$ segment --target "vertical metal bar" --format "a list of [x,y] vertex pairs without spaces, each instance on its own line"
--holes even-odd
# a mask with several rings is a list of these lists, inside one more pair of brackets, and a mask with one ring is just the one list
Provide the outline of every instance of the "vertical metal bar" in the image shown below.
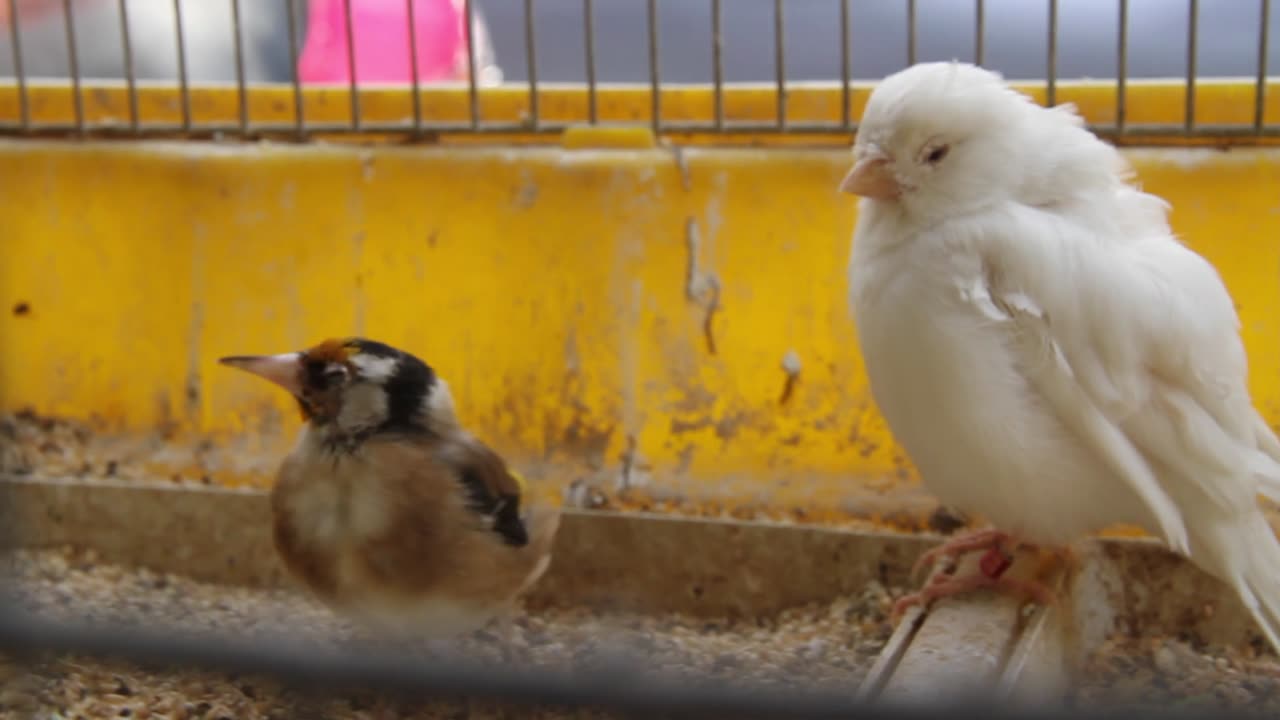
[[529,101],[529,110],[531,126],[534,130],[538,130],[540,123],[537,72],[536,42],[536,32],[534,18],[534,0],[524,0],[525,39],[526,43]]
[[286,7],[288,37],[295,111],[295,132],[298,139],[305,137],[305,115],[304,102],[301,85],[299,66],[299,54],[298,21],[295,10],[296,6],[293,0],[282,0]]
[[1197,63],[1198,41],[1198,14],[1199,4],[1198,0],[1188,0],[1188,40],[1185,109],[1185,130],[1188,134],[1195,128],[1195,79]]
[[975,64],[980,66],[983,65],[985,58],[985,0],[975,0]]
[[238,95],[239,121],[239,129],[242,136],[247,135],[249,120],[243,44],[240,0],[230,0],[232,13],[232,28],[234,36],[234,42],[235,66]]
[[907,5],[907,24],[908,26],[907,49],[908,66],[916,64],[917,50],[917,4],[916,0],[908,0]]
[[22,54],[22,46],[19,29],[20,16],[18,12],[16,0],[8,0],[8,6],[10,21],[10,38],[15,78],[17,84],[21,127],[25,130],[29,130],[31,126],[30,119],[30,105]]
[[1270,10],[1270,0],[1260,0],[1260,15],[1258,49],[1258,65],[1255,92],[1255,111],[1254,126],[1256,131],[1260,133],[1264,127],[1268,54],[1268,34]]
[[588,90],[588,116],[590,124],[594,125],[598,123],[598,104],[595,54],[596,50],[595,41],[594,0],[583,0],[584,6],[584,35],[586,71]]
[[189,132],[192,126],[191,105],[185,42],[183,27],[181,5],[182,0],[173,0],[173,4],[175,16],[175,34],[180,92],[180,101],[182,117],[182,128],[183,132]]
[[416,15],[415,0],[405,0],[408,24],[408,35],[411,69],[411,85],[413,116],[413,129],[415,136],[420,136],[422,132],[422,115],[420,91],[420,74],[418,64],[418,55]]
[[840,21],[841,27],[840,31],[841,45],[841,98],[842,106],[841,117],[842,127],[848,130],[851,126],[850,90],[851,71],[850,64],[849,13],[849,0],[840,0]]
[[63,0],[65,34],[68,47],[69,68],[71,77],[76,131],[81,134],[86,132],[78,54],[71,0]]
[[1057,67],[1058,55],[1057,43],[1058,37],[1058,0],[1048,0],[1048,28],[1047,51],[1047,73],[1046,106],[1053,107],[1056,103],[1056,88],[1058,71]]
[[658,14],[656,0],[647,0],[647,16],[651,95],[651,102],[652,124],[655,132],[659,132],[661,128],[660,64],[659,59]]
[[1124,134],[1126,126],[1127,94],[1128,13],[1129,5],[1128,0],[1119,0],[1118,36],[1117,45],[1117,87],[1116,110],[1116,134]]
[[724,91],[723,34],[723,27],[722,4],[721,0],[711,0],[712,22],[713,68],[714,98],[715,124],[716,131],[723,131],[725,124]]
[[342,0],[343,5],[345,29],[347,44],[347,55],[349,78],[349,92],[352,129],[358,132],[361,128],[361,115],[358,85],[355,38],[352,10],[352,0]]
[[469,103],[470,126],[472,130],[478,129],[480,116],[479,110],[478,91],[476,72],[476,54],[474,24],[475,18],[473,4],[474,0],[464,0],[468,65],[468,81]]
[[130,125],[131,131],[136,134],[140,131],[139,109],[136,74],[133,55],[130,29],[129,25],[128,0],[118,0],[118,7],[121,26],[121,37],[124,67],[128,96]]
[[783,130],[786,126],[786,85],[785,72],[786,68],[785,57],[785,26],[783,0],[775,0],[774,11],[775,39],[775,63],[776,123],[778,130]]

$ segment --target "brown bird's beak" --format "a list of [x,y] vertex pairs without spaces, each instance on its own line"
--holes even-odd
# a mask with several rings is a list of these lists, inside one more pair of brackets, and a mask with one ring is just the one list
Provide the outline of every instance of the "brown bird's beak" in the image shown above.
[[294,395],[298,395],[302,389],[300,383],[300,355],[296,353],[284,353],[276,355],[254,356],[232,356],[220,358],[218,363],[247,371],[274,383]]
[[900,196],[901,189],[890,168],[887,157],[873,155],[859,160],[843,179],[839,186],[839,191],[878,200],[889,200]]

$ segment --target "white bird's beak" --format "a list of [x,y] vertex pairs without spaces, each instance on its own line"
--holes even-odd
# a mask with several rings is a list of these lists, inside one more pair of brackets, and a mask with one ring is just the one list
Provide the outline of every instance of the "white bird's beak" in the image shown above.
[[851,194],[879,200],[888,200],[896,198],[900,195],[901,189],[889,166],[888,159],[882,156],[871,156],[860,159],[842,180],[839,186],[839,191]]
[[218,363],[241,369],[259,376],[279,386],[294,395],[301,393],[299,353],[294,352],[275,355],[257,356],[233,356],[220,358]]

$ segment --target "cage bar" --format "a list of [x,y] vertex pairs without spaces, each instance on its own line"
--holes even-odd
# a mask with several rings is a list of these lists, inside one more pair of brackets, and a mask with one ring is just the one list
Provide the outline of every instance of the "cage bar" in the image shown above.
[[529,119],[532,127],[536,130],[540,123],[540,114],[538,96],[537,63],[536,50],[536,31],[534,19],[534,0],[524,0],[524,18],[527,64],[529,103]]
[[1188,0],[1187,69],[1186,74],[1185,117],[1185,130],[1189,133],[1195,128],[1195,105],[1197,56],[1198,48],[1198,16],[1199,4],[1198,0]]
[[599,123],[598,110],[598,97],[596,67],[596,57],[594,10],[594,0],[583,0],[584,28],[584,44],[587,82],[588,108],[589,124],[594,125]]
[[300,140],[306,136],[305,110],[300,78],[299,59],[300,54],[297,24],[296,7],[292,0],[282,0],[286,8],[288,40],[291,69],[291,78],[295,112],[294,123],[294,129],[295,137]]
[[1117,47],[1117,71],[1115,129],[1116,135],[1124,135],[1126,131],[1126,115],[1128,55],[1128,20],[1129,0],[1118,0],[1119,9]]
[[851,128],[850,86],[851,78],[850,57],[851,53],[849,31],[849,0],[839,0],[840,18],[841,66],[841,125],[845,128]]
[[234,44],[234,57],[238,99],[239,121],[239,129],[242,134],[247,134],[249,125],[247,91],[247,85],[245,72],[242,23],[240,0],[230,0],[232,16],[232,28]]
[[468,75],[469,115],[470,129],[475,131],[480,129],[480,118],[478,92],[476,72],[476,54],[474,24],[475,23],[474,0],[463,0],[464,6],[466,40],[467,46]]
[[29,130],[31,126],[30,115],[30,104],[23,62],[21,34],[19,30],[19,22],[20,18],[17,7],[17,0],[7,0],[10,19],[10,38],[15,80],[17,85],[20,119],[20,125],[23,130]]
[[420,136],[422,131],[421,84],[418,63],[418,45],[415,0],[405,0],[408,24],[408,36],[411,71],[411,85],[413,116],[413,130],[415,136]]
[[974,54],[975,58],[975,64],[980,66],[983,65],[985,58],[985,0],[975,0],[975,36],[974,40],[975,48]]
[[712,28],[714,104],[714,128],[722,132],[725,128],[724,91],[723,33],[722,0],[711,0]]
[[647,0],[647,17],[650,83],[651,91],[651,102],[652,126],[655,132],[660,131],[662,127],[661,117],[660,74],[657,0]]
[[917,4],[916,0],[908,0],[907,5],[907,60],[908,66],[916,64],[917,60]]
[[786,68],[785,57],[785,27],[784,0],[775,0],[774,9],[775,55],[775,81],[777,130],[781,131],[786,128],[786,83],[785,72]]
[[63,0],[65,38],[68,46],[68,57],[73,101],[76,132],[82,134],[86,131],[79,65],[78,50],[76,44],[76,33],[71,0]]
[[129,122],[131,130],[136,133],[140,123],[138,102],[136,72],[134,64],[131,36],[129,28],[129,14],[127,8],[128,0],[118,0],[118,13],[121,24],[121,37],[124,71],[128,96],[129,116]]
[[362,126],[357,70],[355,36],[352,9],[352,0],[343,0],[343,7],[346,39],[347,43],[347,56],[349,76],[349,89],[351,124],[353,130],[360,131]]
[[184,133],[189,133],[192,128],[191,103],[185,43],[183,28],[181,5],[182,0],[173,0],[176,47],[180,92],[180,99],[182,118],[182,123],[181,127]]
[[1257,131],[1261,132],[1265,119],[1265,110],[1268,52],[1268,39],[1270,8],[1270,0],[1259,0],[1260,8],[1259,34],[1258,45],[1258,65],[1255,92],[1255,109],[1254,126]]
[[1058,47],[1057,49],[1058,35],[1058,0],[1048,0],[1048,27],[1047,50],[1047,67],[1046,106],[1051,107],[1056,106]]

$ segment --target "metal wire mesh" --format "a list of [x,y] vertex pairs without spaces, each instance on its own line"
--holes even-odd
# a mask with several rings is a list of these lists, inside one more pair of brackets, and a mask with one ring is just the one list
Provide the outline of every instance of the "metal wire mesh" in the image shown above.
[[[717,681],[655,676],[643,667],[620,660],[599,662],[592,668],[571,674],[485,665],[459,658],[408,662],[393,654],[316,654],[278,639],[266,644],[236,641],[212,635],[194,641],[139,627],[113,628],[77,623],[58,623],[0,604],[0,650],[19,658],[65,653],[108,660],[121,660],[161,671],[191,668],[268,676],[318,699],[353,691],[372,692],[406,701],[471,698],[528,706],[550,706],[602,710],[635,717],[679,717],[786,718],[793,720],[852,718],[883,718],[887,720],[913,720],[937,717],[940,711],[999,720],[1047,720],[1164,717],[1168,711],[1132,708],[1073,710],[1046,704],[1033,708],[1024,703],[999,702],[978,694],[956,693],[944,709],[933,702],[913,704],[863,701],[850,693],[780,691]],[[1217,708],[1178,711],[1185,719],[1233,717],[1233,713]]]
[[131,662],[146,667],[166,670],[188,667],[270,676],[316,696],[361,690],[411,700],[457,697],[481,698],[520,704],[554,705],[628,711],[640,717],[671,716],[752,718],[783,717],[789,718],[924,717],[924,713],[879,707],[870,710],[852,696],[827,693],[787,693],[692,679],[659,678],[622,659],[599,662],[592,670],[567,673],[491,666],[460,658],[408,662],[393,653],[318,654],[277,639],[269,643],[252,643],[213,636],[180,639],[142,628],[113,628],[77,623],[52,623],[41,616],[0,606],[0,649],[17,656],[70,651],[78,655]]
[[[352,0],[341,0],[348,116],[346,122],[307,122],[307,96],[311,90],[299,67],[313,32],[311,17],[321,0],[301,4],[296,0],[270,0],[259,5],[229,0],[229,84],[197,80],[192,73],[193,31],[208,45],[201,24],[214,0],[199,6],[188,0],[117,0],[114,19],[98,14],[90,18],[77,2],[60,0],[66,59],[63,73],[38,73],[32,67],[32,57],[48,54],[39,27],[48,19],[25,17],[17,0],[1,0],[9,5],[8,72],[0,68],[13,90],[15,113],[1,121],[7,131],[200,135],[218,133],[245,136],[266,133],[310,134],[373,131],[420,136],[432,132],[552,133],[572,124],[601,124],[601,24],[603,16],[642,8],[644,25],[628,32],[643,35],[646,83],[609,83],[610,89],[646,89],[650,126],[657,132],[762,133],[844,133],[856,130],[851,90],[856,72],[852,28],[864,27],[857,5],[845,0],[774,0],[769,4],[773,66],[767,89],[773,93],[773,122],[735,119],[725,94],[746,86],[760,91],[762,82],[730,83],[726,69],[726,38],[759,46],[769,41],[725,31],[748,4],[706,0],[687,0],[709,15],[711,113],[703,120],[664,118],[664,98],[672,88],[688,85],[664,81],[664,15],[675,6],[659,0],[572,0],[583,20],[579,26],[557,25],[554,40],[539,38],[537,19],[549,6],[548,0],[490,4],[491,8],[520,7],[518,21],[510,13],[500,35],[509,42],[499,54],[522,69],[525,99],[522,117],[487,120],[481,116],[490,96],[511,90],[514,84],[497,85],[485,78],[494,68],[488,30],[476,0],[455,0],[463,18],[460,42],[465,49],[465,68],[447,82],[421,77],[420,60],[429,48],[416,28],[425,8],[421,0],[404,0],[409,64],[399,81],[366,82],[359,59],[361,45],[400,42],[359,32]],[[1181,123],[1134,124],[1128,114],[1133,34],[1131,0],[1113,0],[1117,12],[1114,118],[1101,129],[1121,136],[1158,134],[1260,136],[1280,134],[1280,125],[1267,122],[1270,0],[1255,0],[1258,33],[1252,42],[1214,51],[1236,53],[1255,66],[1251,77],[1237,80],[1254,84],[1249,121],[1233,124],[1197,122],[1202,13],[1199,0],[1190,0],[1179,10],[1186,15],[1183,117]],[[824,85],[838,92],[841,109],[834,121],[816,122],[794,117],[789,104],[790,62],[787,43],[790,15],[811,16],[818,5],[827,6],[837,27],[804,43],[822,47],[832,62]],[[143,10],[148,16],[166,12],[172,19],[174,56],[169,80],[145,79],[147,89],[167,88],[177,93],[178,120],[158,121],[143,115],[138,93],[143,82],[139,50],[155,39],[136,32]],[[540,61],[542,50],[572,42],[582,42],[585,104],[581,118],[548,118]],[[288,50],[288,72],[265,80],[248,66],[252,45],[245,26],[268,5],[279,10],[270,37]],[[120,24],[119,80],[110,82],[87,76],[82,50],[100,35],[83,32],[90,22],[109,21]],[[1059,0],[1039,0],[1045,17],[1043,99],[1053,105],[1062,98],[1062,32]],[[944,7],[928,0],[901,0],[905,65],[940,55],[921,40],[921,25]],[[233,121],[197,122],[193,114],[194,89],[231,86],[238,106]],[[992,25],[1005,22],[995,10],[1012,13],[1007,3],[996,9],[983,0],[972,0],[973,35],[971,60],[983,65],[992,51]],[[72,99],[70,121],[53,122],[33,119],[31,92],[49,84],[64,84]],[[293,87],[292,121],[253,118],[254,93],[284,83]],[[86,117],[85,96],[88,90],[119,84],[126,86],[128,111],[125,117]],[[385,93],[401,87],[409,109],[403,120],[368,120],[364,112],[367,92]],[[466,87],[467,121],[445,121],[425,116],[438,92]],[[568,0],[554,0],[549,12],[563,14]],[[515,41],[523,41],[523,59],[513,52]],[[1106,2],[1091,5],[1093,13],[1104,12]],[[876,33],[893,34],[893,28],[875,26]]]

